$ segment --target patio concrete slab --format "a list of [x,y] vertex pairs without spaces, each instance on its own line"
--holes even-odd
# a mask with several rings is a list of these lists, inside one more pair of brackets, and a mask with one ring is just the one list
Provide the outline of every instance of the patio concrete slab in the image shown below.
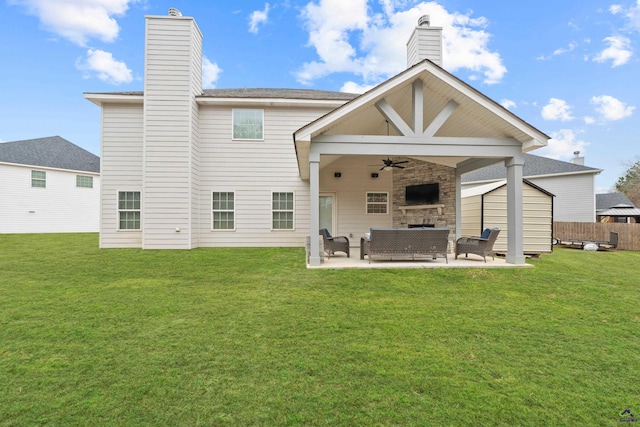
[[534,266],[530,264],[520,264],[516,265],[507,263],[505,259],[501,257],[495,257],[495,261],[488,256],[486,264],[481,257],[471,256],[468,258],[460,257],[456,260],[453,255],[449,255],[448,264],[442,257],[435,260],[405,261],[371,261],[370,264],[368,259],[360,260],[355,249],[356,256],[348,258],[341,254],[335,255],[330,258],[325,256],[324,262],[319,266],[311,266],[307,264],[307,269],[347,269],[351,268],[356,269],[403,268],[533,268]]

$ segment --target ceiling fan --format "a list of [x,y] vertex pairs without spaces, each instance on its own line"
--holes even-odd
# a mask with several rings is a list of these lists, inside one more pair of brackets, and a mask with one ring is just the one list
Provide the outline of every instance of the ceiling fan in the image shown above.
[[[410,161],[404,160],[406,161],[394,161],[389,158],[389,157],[386,159],[382,159],[384,165],[383,166],[380,170],[380,171],[385,170],[392,170],[393,168],[397,168],[401,169],[405,168],[404,166],[400,166],[400,164],[408,163]],[[376,165],[371,165],[374,166]]]

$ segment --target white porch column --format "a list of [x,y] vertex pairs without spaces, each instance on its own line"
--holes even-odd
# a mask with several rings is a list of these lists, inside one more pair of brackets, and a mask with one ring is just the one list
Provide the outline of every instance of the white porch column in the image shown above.
[[310,175],[309,199],[310,217],[310,255],[309,264],[312,266],[319,266],[321,262],[319,250],[319,229],[320,225],[319,212],[319,198],[320,194],[319,187],[319,171],[320,155],[317,153],[310,153],[309,157]]
[[507,238],[507,249],[506,262],[512,264],[525,264],[525,259],[523,249],[523,192],[522,188],[523,172],[523,157],[521,156],[508,158],[505,162],[507,169],[507,225],[508,229]]
[[460,171],[456,168],[455,179],[455,204],[456,202],[455,210],[455,215],[456,217],[455,222],[456,226],[455,239],[456,240],[461,237],[462,233],[462,218],[461,185],[461,175]]

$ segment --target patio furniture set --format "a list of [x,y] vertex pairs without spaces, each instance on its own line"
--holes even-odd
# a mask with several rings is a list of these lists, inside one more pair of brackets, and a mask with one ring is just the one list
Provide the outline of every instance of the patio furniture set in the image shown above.
[[[415,228],[373,228],[360,239],[360,259],[363,260],[366,255],[370,263],[373,260],[413,260],[435,259],[442,256],[448,265],[448,258],[449,228],[417,227]],[[455,244],[455,258],[464,253],[466,258],[470,254],[480,255],[486,261],[487,254],[493,256],[493,245],[500,232],[500,228],[486,228],[481,236],[467,237],[460,237]],[[319,233],[323,236],[324,250],[329,257],[338,252],[343,252],[350,258],[349,238],[345,236],[331,236],[327,229],[321,229]]]

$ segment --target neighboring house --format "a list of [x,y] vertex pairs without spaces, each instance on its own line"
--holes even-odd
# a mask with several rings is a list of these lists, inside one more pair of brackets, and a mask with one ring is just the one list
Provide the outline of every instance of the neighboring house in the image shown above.
[[617,192],[608,193],[596,194],[596,204],[597,222],[640,223],[640,209],[634,205],[632,201],[623,193]]
[[[501,229],[507,228],[505,213],[507,202],[507,194],[506,181],[502,180],[486,184],[462,189],[462,234],[466,236],[479,236],[483,229],[497,227]],[[553,224],[553,211],[554,195],[525,179],[522,184],[523,188],[523,247],[525,254],[539,254],[552,252]],[[501,233],[496,240],[493,248],[497,252],[507,252],[507,237]]]
[[100,169],[100,158],[93,154],[58,136],[0,143],[0,198],[2,205],[0,212],[0,233],[50,233],[73,232],[95,232],[99,231]]
[[351,236],[351,246],[358,246],[358,238],[372,227],[402,227],[429,222],[449,227],[451,240],[460,235],[461,174],[501,161],[507,166],[507,263],[523,264],[522,175],[523,153],[546,145],[549,137],[441,68],[442,28],[432,27],[423,16],[407,43],[408,69],[361,95],[298,89],[225,89],[201,90],[202,36],[193,17],[167,16],[146,16],[144,92],[110,93],[85,93],[85,97],[102,108],[102,185],[100,247],[138,247],[151,249],[240,246],[302,246],[309,235],[311,266],[320,264],[318,231],[321,225],[336,235]]
[[[584,166],[584,160],[577,151],[575,158],[570,162],[556,160],[531,154],[524,154],[524,161],[523,176],[530,182],[555,195],[554,202],[553,217],[554,221],[567,222],[596,222],[595,193],[595,176],[600,173],[601,169]],[[462,178],[464,188],[466,188],[506,179],[506,169],[503,164],[497,164],[492,166],[465,174]]]

